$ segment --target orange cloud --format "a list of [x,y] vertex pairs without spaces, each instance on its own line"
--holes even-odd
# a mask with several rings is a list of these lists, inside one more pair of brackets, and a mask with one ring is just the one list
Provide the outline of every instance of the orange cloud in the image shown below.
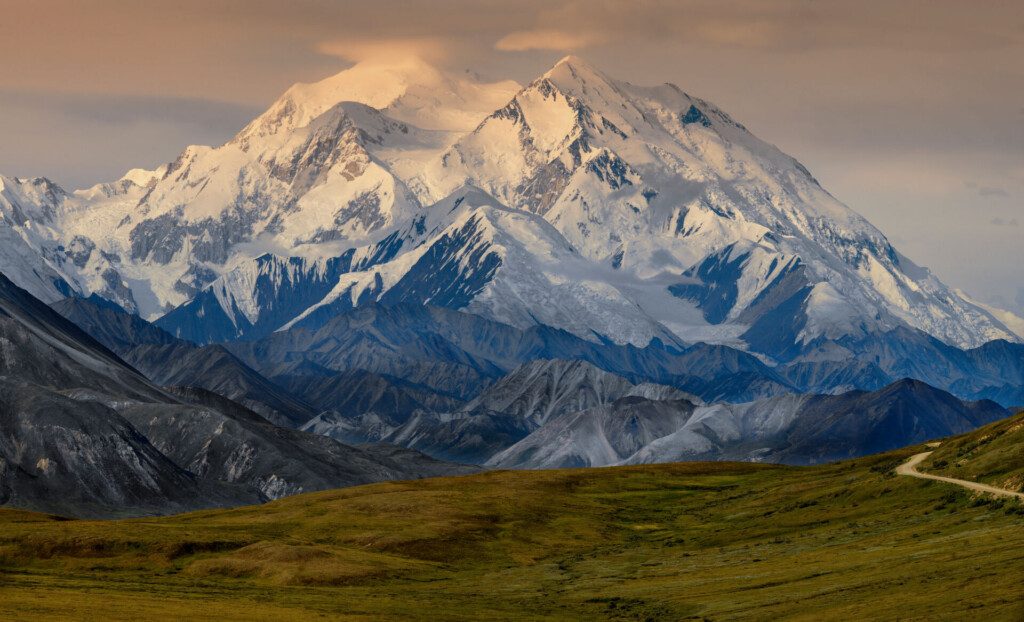
[[450,45],[438,38],[430,37],[406,37],[408,38],[343,39],[324,41],[317,44],[316,49],[318,53],[328,56],[338,57],[351,62],[392,62],[414,58],[437,63],[447,60],[451,54]]
[[548,50],[565,51],[580,49],[606,41],[608,38],[597,33],[571,33],[555,29],[535,29],[516,31],[508,34],[495,43],[495,48],[502,51]]

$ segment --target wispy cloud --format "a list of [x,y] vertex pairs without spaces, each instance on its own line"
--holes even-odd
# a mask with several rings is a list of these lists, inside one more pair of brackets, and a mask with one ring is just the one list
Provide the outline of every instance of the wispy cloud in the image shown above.
[[375,38],[362,38],[352,37],[323,41],[316,45],[316,51],[321,54],[336,57],[352,62],[390,62],[403,60],[409,58],[416,58],[436,63],[443,63],[452,55],[452,43],[441,38],[426,36],[409,36],[407,37]]
[[31,110],[38,114],[46,111],[79,121],[111,126],[124,126],[136,123],[161,123],[169,125],[185,125],[222,132],[239,129],[261,110],[260,106],[198,98],[94,93],[67,93],[32,90],[0,89],[0,108],[10,111],[20,108]]
[[187,144],[218,144],[227,140],[258,113],[259,107],[211,100],[117,94],[82,94],[0,89],[0,135],[6,148],[0,148],[0,171],[8,175],[49,177],[67,188],[78,188],[118,178],[129,168],[155,166],[174,159]]
[[1005,188],[980,184],[973,181],[968,181],[965,185],[970,189],[975,191],[980,197],[998,197],[1002,198],[1011,196],[1010,194]]
[[609,37],[600,32],[570,32],[554,29],[535,29],[533,30],[522,30],[509,33],[496,42],[495,49],[503,51],[519,51],[540,50],[569,51],[580,50],[607,41]]

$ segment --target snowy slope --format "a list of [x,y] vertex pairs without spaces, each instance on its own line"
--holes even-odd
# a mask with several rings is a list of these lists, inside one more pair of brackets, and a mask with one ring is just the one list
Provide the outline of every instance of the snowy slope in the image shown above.
[[283,133],[303,127],[337,103],[347,101],[361,103],[381,111],[395,119],[424,129],[462,132],[471,130],[487,115],[504,104],[521,88],[515,81],[485,83],[466,77],[449,75],[416,58],[409,58],[392,63],[362,62],[336,75],[315,83],[294,85],[239,135],[244,140],[279,132]]
[[[742,333],[773,308],[765,305],[759,313],[741,316],[778,275],[774,270],[800,259],[802,287],[790,282],[788,296],[774,303],[789,305],[788,316],[801,315],[786,337],[802,342],[907,323],[955,344],[966,345],[1015,334],[1002,321],[952,292],[930,274],[899,255],[879,230],[829,195],[798,162],[755,137],[719,109],[672,86],[642,88],[613,80],[576,58],[567,57],[435,161],[423,174],[423,184],[436,195],[467,181],[485,189],[507,205],[544,215],[585,258],[614,266],[641,281],[666,272],[685,273],[736,244],[757,255],[704,283],[710,288],[733,287],[739,291],[719,313],[704,316],[715,324],[734,324]],[[677,326],[683,338],[701,335]],[[701,296],[681,295],[701,304]]]
[[334,313],[368,302],[427,304],[470,311],[522,329],[537,324],[559,327],[589,339],[612,334],[618,341],[646,344],[655,336],[672,343],[674,336],[630,298],[631,291],[619,290],[615,271],[582,258],[552,225],[531,212],[508,209],[477,189],[466,187],[425,210],[403,237],[405,250],[391,261],[342,276],[334,290],[284,328],[296,325],[315,314]]
[[63,266],[68,256],[58,251],[53,241],[58,236],[53,227],[58,211],[65,198],[64,191],[45,179],[19,179],[0,176],[0,272],[37,298],[46,302],[57,301],[74,292],[80,292]]
[[[44,257],[46,265],[17,266],[12,259],[3,263],[7,270],[25,275],[17,279],[28,287],[34,278],[36,292],[51,300],[61,296],[46,284],[54,275],[46,272],[47,266],[83,293],[99,293],[152,319],[187,301],[221,274],[266,252],[315,259],[335,256],[353,243],[366,244],[388,235],[380,231],[407,220],[421,207],[417,196],[406,187],[405,180],[519,89],[515,82],[482,83],[465,76],[451,76],[417,61],[388,66],[360,64],[320,82],[293,86],[267,111],[226,144],[216,148],[191,145],[174,161],[154,171],[132,169],[121,180],[68,194],[44,179],[32,182],[50,186],[51,198],[41,189],[22,203],[23,220],[11,209],[3,210],[19,237],[29,237],[33,249]],[[22,194],[25,184],[13,180],[4,187]],[[75,266],[64,269],[59,263],[68,263],[73,252]]]
[[579,59],[569,56],[523,89],[510,82],[486,84],[414,61],[390,65],[360,64],[318,83],[296,85],[224,146],[187,148],[175,161],[155,171],[134,170],[116,182],[68,194],[40,179],[35,190],[5,180],[3,237],[40,255],[9,251],[2,268],[49,300],[71,291],[98,293],[150,318],[162,316],[165,329],[201,341],[253,338],[370,302],[417,302],[465,310],[521,328],[543,323],[591,340],[644,345],[651,341],[720,343],[745,348],[779,361],[793,360],[833,339],[858,339],[909,325],[963,348],[999,338],[1019,341],[1024,320],[971,302],[898,253],[880,231],[827,193],[801,164],[756,137],[718,108],[671,85],[640,87],[612,79]]

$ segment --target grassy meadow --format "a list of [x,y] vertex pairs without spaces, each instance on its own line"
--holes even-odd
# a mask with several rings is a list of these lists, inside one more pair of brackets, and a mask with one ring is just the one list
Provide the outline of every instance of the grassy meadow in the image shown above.
[[506,619],[724,620],[747,619],[843,620],[867,619],[1024,619],[1024,511],[1017,505],[977,499],[954,486],[893,475],[892,469],[920,447],[838,464],[804,468],[728,463],[701,463],[537,472],[491,472],[463,477],[380,484],[297,496],[265,505],[158,518],[111,521],[66,520],[13,510],[0,511],[0,619],[214,619],[221,620],[376,619],[473,620]]

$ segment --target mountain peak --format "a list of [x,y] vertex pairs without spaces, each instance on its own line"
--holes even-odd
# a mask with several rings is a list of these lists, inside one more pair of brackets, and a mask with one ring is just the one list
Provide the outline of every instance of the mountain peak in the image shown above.
[[521,87],[514,81],[487,83],[476,80],[472,76],[450,74],[418,58],[413,57],[400,60],[364,61],[318,82],[295,84],[246,130],[243,135],[275,133],[304,126],[321,114],[342,102],[356,102],[376,109],[397,120],[428,130],[468,131],[489,113],[507,102]]
[[590,66],[585,60],[578,56],[573,54],[568,54],[560,59],[554,66],[556,68],[563,65],[586,67]]
[[563,87],[567,82],[578,83],[609,82],[613,81],[598,69],[580,57],[573,55],[567,55],[561,59],[549,70],[542,76]]
[[438,69],[418,58],[409,58],[401,61],[361,62],[334,75],[313,83],[299,83],[292,86],[286,94],[299,102],[332,106],[343,101],[354,101],[380,109],[387,108],[413,85],[433,85],[444,81],[445,77]]
[[122,176],[121,180],[129,181],[141,187],[145,187],[158,180],[166,173],[168,166],[166,164],[152,170],[140,168],[134,168],[129,170]]
[[[543,323],[588,339],[647,345],[655,336],[667,343],[707,341],[744,345],[778,361],[816,353],[819,342],[848,334],[853,340],[906,324],[953,343],[975,345],[992,338],[1015,338],[992,313],[960,299],[932,276],[901,258],[878,230],[825,192],[796,161],[742,128],[714,105],[665,86],[638,86],[609,77],[586,61],[570,54],[523,90],[513,83],[485,83],[470,75],[449,73],[415,58],[362,62],[317,83],[295,85],[233,141],[220,148],[189,147],[165,174],[134,171],[115,189],[50,198],[47,185],[0,179],[0,220],[15,224],[0,231],[0,262],[10,276],[51,302],[67,290],[108,295],[148,316],[180,304],[167,323],[233,340],[254,325],[269,330],[372,300],[416,300],[462,308],[520,327]],[[258,269],[239,271],[237,294],[218,296],[223,278],[271,249],[281,256],[279,271],[265,280]],[[39,256],[26,265],[28,247]],[[331,266],[309,262],[331,257]]]
[[601,72],[595,66],[585,59],[575,54],[569,54],[557,61],[550,71],[554,71],[560,67],[565,67],[590,72]]

